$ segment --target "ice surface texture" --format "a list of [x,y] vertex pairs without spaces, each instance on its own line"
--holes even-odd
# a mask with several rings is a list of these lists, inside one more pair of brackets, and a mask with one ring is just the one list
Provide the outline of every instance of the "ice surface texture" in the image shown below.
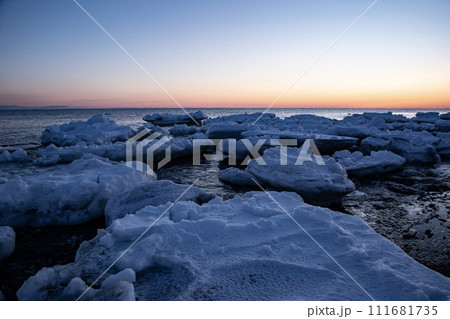
[[[376,300],[447,300],[450,295],[450,280],[418,263],[404,253],[399,247],[378,234],[358,217],[344,214],[304,203],[299,194],[284,192],[270,192],[270,196],[281,205],[282,209],[265,192],[250,192],[227,201],[217,198],[201,206],[191,201],[178,201],[114,266],[96,285],[83,296],[82,300],[162,300],[370,300],[369,296],[348,277],[343,271],[283,210],[285,210]],[[73,300],[79,297],[95,279],[142,234],[171,204],[148,206],[115,221],[92,240],[81,245],[74,263],[43,269],[24,283],[16,295],[21,300]]]

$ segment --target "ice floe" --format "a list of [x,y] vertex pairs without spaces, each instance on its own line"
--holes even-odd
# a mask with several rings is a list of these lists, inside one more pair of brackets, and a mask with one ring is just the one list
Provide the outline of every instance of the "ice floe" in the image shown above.
[[303,153],[304,148],[283,148],[277,147],[266,150],[261,158],[257,160],[253,159],[249,163],[247,170],[259,180],[266,185],[277,189],[294,191],[300,194],[309,203],[326,206],[340,202],[343,196],[355,189],[354,185],[347,177],[346,171],[330,156],[319,157],[310,153]]
[[136,185],[140,182],[156,179],[155,175],[148,175],[122,164],[113,163],[106,159],[86,154],[84,157],[68,165],[47,172],[25,176],[16,176],[10,179],[5,183],[0,185],[0,225],[7,225],[15,227],[79,224],[103,216],[106,202],[115,195]]
[[123,126],[116,124],[112,119],[104,118],[102,114],[98,114],[86,121],[71,122],[66,124],[50,126],[43,131],[41,138],[41,143],[44,145],[54,144],[58,146],[70,146],[78,144],[97,145],[107,142],[125,141],[134,134],[133,130],[128,126]]
[[[164,216],[159,217],[171,204],[144,207],[135,213],[116,220],[93,239],[80,246],[74,263],[44,268],[26,281],[17,293],[18,300],[76,300],[83,294],[81,300],[307,300],[389,300],[448,300],[450,296],[450,279],[416,262],[390,241],[379,235],[358,217],[305,204],[298,194],[285,192],[250,192],[227,201],[217,198],[200,206],[196,203],[179,201]],[[92,289],[87,289],[119,256],[120,258]],[[133,246],[129,246],[141,235],[141,239]],[[348,275],[357,281],[361,288]],[[158,223],[149,228],[158,219]]]
[[353,175],[359,177],[388,173],[399,169],[406,161],[404,158],[389,151],[385,151],[371,152],[369,156],[364,156],[361,152],[357,151],[352,153],[346,150],[334,154],[333,157],[337,160],[340,165],[344,167],[349,175]]

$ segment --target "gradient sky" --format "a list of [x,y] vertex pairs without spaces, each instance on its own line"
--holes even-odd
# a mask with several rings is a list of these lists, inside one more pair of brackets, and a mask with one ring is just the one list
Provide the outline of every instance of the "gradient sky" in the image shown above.
[[[78,0],[184,107],[265,107],[270,105],[374,0],[210,1]],[[177,107],[160,88],[105,34],[70,0],[0,0],[0,104],[32,106],[43,105],[62,105],[92,107]],[[450,107],[450,0],[380,0],[278,103],[275,107]]]

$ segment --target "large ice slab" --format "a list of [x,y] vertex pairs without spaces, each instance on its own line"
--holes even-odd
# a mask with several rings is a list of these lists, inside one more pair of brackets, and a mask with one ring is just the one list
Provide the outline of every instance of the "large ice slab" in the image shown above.
[[[251,192],[227,201],[218,198],[200,206],[193,202],[179,201],[149,229],[148,228],[170,205],[148,206],[131,215],[115,220],[107,229],[100,231],[96,237],[80,246],[74,263],[43,269],[26,281],[17,293],[18,300],[75,300],[120,256],[116,264],[90,289],[82,296],[81,300],[129,300],[135,298],[139,300],[368,300],[372,297],[377,300],[448,300],[450,296],[450,279],[416,262],[390,241],[379,235],[358,217],[306,204],[296,193]],[[130,245],[141,235],[141,239],[130,249]],[[365,289],[366,294],[349,276]]]
[[353,175],[359,177],[381,174],[383,174],[397,170],[407,161],[404,158],[389,151],[385,151],[371,152],[370,156],[365,156],[360,152],[351,153],[347,151],[336,152],[334,156],[340,165],[344,167],[349,175]]
[[16,227],[79,224],[103,216],[106,202],[115,195],[136,185],[140,182],[155,179],[155,175],[144,174],[123,164],[113,163],[106,159],[93,156],[86,156],[70,164],[44,173],[20,177],[16,176],[10,179],[5,183],[0,185],[0,225],[8,225]]
[[131,214],[146,206],[158,206],[170,202],[174,202],[183,194],[182,199],[185,201],[193,201],[200,204],[206,202],[207,202],[215,197],[214,195],[207,193],[203,190],[194,186],[180,185],[167,180],[163,180],[159,181],[141,183],[130,189],[111,198],[108,202],[105,209],[105,216],[107,225],[111,224],[115,219],[123,217],[127,214]]
[[354,184],[348,179],[345,170],[332,158],[328,156],[321,157],[322,163],[313,155],[308,154],[304,156],[300,148],[286,148],[287,152],[282,154],[280,147],[277,147],[266,150],[260,160],[251,160],[247,168],[248,172],[255,176],[260,181],[267,185],[277,189],[294,191],[300,194],[307,202],[324,206],[326,206],[340,202],[343,196],[349,193],[355,189]]
[[134,134],[133,130],[128,126],[123,126],[116,124],[113,120],[105,118],[100,114],[99,114],[86,121],[71,122],[66,124],[50,126],[43,131],[41,138],[41,144],[46,145],[53,144],[59,146],[70,146],[78,144],[97,145],[108,142],[125,141]]

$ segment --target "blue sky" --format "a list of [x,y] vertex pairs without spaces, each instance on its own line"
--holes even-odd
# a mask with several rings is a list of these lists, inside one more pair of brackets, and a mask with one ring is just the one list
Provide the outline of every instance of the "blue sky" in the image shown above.
[[[158,1],[78,0],[82,5],[185,107],[210,107],[268,106],[374,1]],[[275,105],[281,107],[385,107],[450,106],[450,1],[442,0],[420,1],[381,0]],[[86,15],[72,0],[5,0],[0,2],[0,70],[0,104],[37,105],[63,105],[93,107],[122,106],[153,106],[168,107],[176,105]]]

